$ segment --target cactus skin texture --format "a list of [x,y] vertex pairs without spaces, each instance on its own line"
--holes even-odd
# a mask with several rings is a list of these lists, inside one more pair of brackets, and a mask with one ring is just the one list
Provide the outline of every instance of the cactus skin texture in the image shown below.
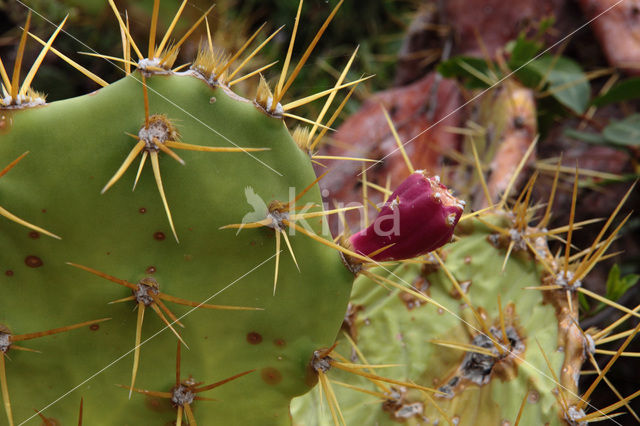
[[[132,295],[128,289],[65,263],[70,261],[135,284],[144,277],[154,277],[163,293],[198,302],[217,295],[206,303],[262,308],[261,312],[198,309],[181,320],[185,328],[176,327],[189,347],[182,350],[182,377],[208,384],[251,369],[256,371],[202,395],[217,401],[195,401],[194,413],[200,424],[289,424],[289,399],[308,390],[311,385],[305,368],[314,349],[332,344],[341,322],[353,279],[336,252],[301,235],[289,236],[300,267],[299,273],[290,257],[281,256],[277,295],[273,296],[274,229],[245,229],[237,234],[217,228],[240,221],[251,209],[244,197],[248,185],[266,202],[290,199],[289,187],[304,188],[316,179],[309,158],[294,143],[281,120],[266,115],[253,104],[188,74],[148,77],[150,114],[164,114],[176,124],[183,142],[211,146],[232,146],[226,138],[243,147],[271,149],[250,154],[180,151],[185,167],[162,153],[159,159],[164,187],[180,241],[178,245],[174,239],[150,167],[144,168],[134,193],[131,189],[137,167],[132,167],[106,194],[99,193],[137,142],[124,132],[137,134],[146,119],[139,72],[88,95],[25,110],[1,111],[9,124],[1,135],[0,158],[9,160],[30,152],[0,183],[4,208],[61,236],[61,240],[46,237],[10,221],[2,220],[0,266],[0,322],[16,334],[38,331],[103,317],[113,318],[93,330],[88,327],[22,344],[43,354],[12,350],[7,364],[7,379],[14,419],[19,423],[106,367],[104,371],[43,412],[63,424],[77,422],[78,400],[83,397],[85,419],[99,419],[102,424],[163,424],[177,417],[168,401],[134,393],[129,401],[128,389],[118,389],[115,384],[130,385],[136,318],[135,301],[109,305],[110,301]],[[136,388],[168,392],[175,381],[175,336],[168,329],[142,346]],[[165,326],[149,308],[141,334],[144,341]],[[321,202],[317,185],[298,202]],[[167,302],[169,309],[179,317],[191,308]],[[322,236],[322,218],[308,219],[315,232]]]
[[[352,327],[346,329],[369,364],[393,364],[397,366],[372,370],[375,374],[440,390],[444,394],[432,394],[430,398],[438,405],[438,410],[421,391],[385,384],[382,390],[366,379],[335,369],[328,374],[335,380],[389,395],[386,400],[348,388],[333,385],[347,424],[392,425],[401,422],[411,425],[428,424],[470,424],[498,425],[507,420],[513,424],[523,398],[528,394],[521,424],[527,425],[564,424],[553,391],[556,384],[537,343],[543,347],[556,376],[562,367],[566,355],[557,349],[560,342],[555,307],[544,300],[544,293],[522,287],[541,285],[542,268],[527,252],[512,256],[501,273],[505,250],[497,248],[488,240],[493,231],[474,218],[460,224],[456,232],[460,240],[438,251],[448,269],[498,340],[501,336],[500,305],[507,336],[513,340],[507,347],[515,354],[500,356],[491,341],[481,335],[482,327],[443,269],[433,257],[425,255],[423,264],[408,263],[377,270],[377,274],[400,283],[408,283],[442,305],[449,312],[395,288],[388,290],[363,275],[356,280],[351,300],[352,311],[357,313],[349,323]],[[300,424],[331,424],[330,418],[320,410],[316,391],[294,402],[294,417]],[[488,356],[445,346],[437,343],[472,344],[489,349],[500,358],[495,362]],[[365,363],[355,352],[345,335],[335,350],[351,362]],[[502,224],[507,222],[502,214],[482,216],[485,221]]]

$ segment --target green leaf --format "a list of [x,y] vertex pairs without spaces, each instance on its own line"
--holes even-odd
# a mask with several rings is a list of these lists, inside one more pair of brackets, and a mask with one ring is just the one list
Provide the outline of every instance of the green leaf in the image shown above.
[[542,44],[536,41],[526,38],[524,34],[520,34],[517,39],[508,46],[508,48],[511,54],[508,63],[509,67],[513,70],[516,69],[535,57],[542,47]]
[[595,98],[592,103],[597,107],[613,103],[618,102],[640,98],[640,77],[635,77],[622,81],[615,85],[605,94]]
[[[471,89],[480,88],[486,88],[490,86],[485,80],[490,79],[490,74],[488,64],[484,59],[472,57],[458,56],[440,63],[437,67],[437,71],[444,77],[449,78],[460,78],[466,87]],[[479,78],[478,75],[485,75],[486,79]]]
[[636,284],[640,276],[636,274],[630,274],[620,278],[620,269],[616,263],[611,269],[609,273],[606,285],[606,297],[611,300],[616,301],[627,291]]
[[614,121],[611,123],[604,129],[602,134],[607,141],[613,144],[628,146],[640,146],[640,114],[633,114],[620,121]]
[[557,58],[550,55],[546,55],[533,61],[525,66],[518,74],[518,76],[524,84],[530,87],[534,87],[538,86],[543,78],[548,85],[547,89],[549,90],[554,98],[563,105],[579,114],[583,114],[589,104],[590,92],[590,86],[587,78],[579,64],[572,60],[564,57]]
[[588,313],[590,310],[590,306],[588,300],[584,294],[579,292],[578,293],[578,300],[581,307],[585,313]]
[[570,138],[583,141],[592,144],[606,144],[607,142],[605,138],[601,134],[597,133],[585,132],[569,128],[564,130],[564,135]]

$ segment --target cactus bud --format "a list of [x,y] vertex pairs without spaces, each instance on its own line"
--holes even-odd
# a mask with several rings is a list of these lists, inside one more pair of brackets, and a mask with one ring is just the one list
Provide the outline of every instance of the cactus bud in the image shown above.
[[377,261],[398,260],[416,257],[439,248],[451,240],[455,226],[459,220],[464,207],[464,202],[454,197],[445,186],[441,184],[438,176],[428,178],[424,171],[418,170],[401,183],[380,210],[377,217],[369,227],[351,236],[350,241],[355,252],[368,256]]

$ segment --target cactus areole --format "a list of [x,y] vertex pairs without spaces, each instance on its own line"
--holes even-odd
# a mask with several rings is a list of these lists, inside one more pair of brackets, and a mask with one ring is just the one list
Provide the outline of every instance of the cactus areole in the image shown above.
[[451,240],[455,226],[459,220],[464,208],[464,202],[454,197],[445,186],[441,184],[438,176],[428,177],[424,171],[417,170],[401,183],[388,199],[371,225],[352,236],[350,242],[357,253],[368,256],[377,261],[409,259],[437,249]]

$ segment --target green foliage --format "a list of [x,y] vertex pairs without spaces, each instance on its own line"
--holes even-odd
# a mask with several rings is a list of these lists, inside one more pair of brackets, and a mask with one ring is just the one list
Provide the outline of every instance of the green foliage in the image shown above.
[[632,77],[619,82],[609,89],[606,93],[595,98],[592,103],[595,106],[600,107],[614,103],[637,99],[640,98],[640,77]]

